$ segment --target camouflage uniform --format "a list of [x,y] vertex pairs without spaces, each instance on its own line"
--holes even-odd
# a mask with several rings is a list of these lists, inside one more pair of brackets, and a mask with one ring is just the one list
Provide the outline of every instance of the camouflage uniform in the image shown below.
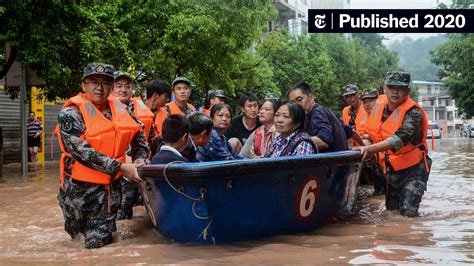
[[[361,184],[365,183],[374,185],[374,195],[380,195],[385,193],[386,181],[385,175],[380,165],[375,157],[364,162],[361,174],[360,181],[361,179]],[[374,88],[369,88],[371,89],[364,90],[361,95],[360,100],[364,102],[364,99],[377,99],[378,95],[378,90]]]
[[[75,180],[71,178],[71,169],[68,168],[77,160],[84,165],[91,168],[108,174],[113,177],[119,172],[121,163],[114,159],[97,152],[87,141],[80,139],[86,130],[83,118],[78,106],[70,106],[63,109],[58,116],[59,129],[64,146],[66,150],[71,156],[65,159],[64,169],[64,190],[60,189],[58,195],[59,204],[62,210],[65,221],[65,230],[73,239],[80,233],[85,236],[85,248],[97,248],[111,243],[112,239],[111,233],[116,230],[116,226],[115,222],[117,210],[119,209],[121,197],[119,180],[113,181],[110,186],[94,184]],[[133,159],[141,158],[145,160],[147,153],[147,149],[144,132],[139,132],[134,137],[131,143],[131,147],[130,153]],[[103,115],[110,120],[112,117],[109,106]]]
[[[133,215],[133,207],[140,202],[140,198],[139,189],[138,185],[134,183],[129,181],[125,176],[120,177],[121,189],[121,202],[119,210],[118,209],[116,220],[128,219],[132,219]],[[145,127],[142,122],[135,117],[134,112],[134,105],[133,101],[130,101],[128,108],[129,113],[134,120],[143,128]],[[144,141],[146,144],[146,138],[141,141],[142,145]],[[130,150],[128,154],[129,156],[133,156],[131,155]],[[147,150],[146,157],[148,154],[148,146]]]
[[[425,160],[421,160],[421,162],[409,168],[398,171],[394,171],[387,162],[387,179],[386,204],[387,210],[399,210],[402,215],[411,217],[418,216],[419,205],[425,190],[427,189],[427,183],[429,175],[425,165]],[[416,146],[421,143],[423,136],[423,131],[422,127],[423,119],[421,111],[417,107],[413,107],[406,112],[401,126],[393,135],[386,139],[392,146],[394,153],[404,146],[410,143]],[[385,107],[382,119],[384,121],[390,114],[387,106]],[[427,160],[428,168],[431,168],[431,160],[427,155]],[[427,149],[426,146],[421,148]]]

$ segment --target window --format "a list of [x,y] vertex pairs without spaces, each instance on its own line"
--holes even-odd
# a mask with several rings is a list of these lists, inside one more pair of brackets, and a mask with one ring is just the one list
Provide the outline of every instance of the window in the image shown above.
[[431,99],[430,101],[432,107],[433,106],[435,105],[434,100],[435,99]]
[[448,111],[447,114],[447,119],[449,120],[453,120],[453,112],[452,111]]
[[430,95],[431,93],[431,85],[427,85],[427,94]]

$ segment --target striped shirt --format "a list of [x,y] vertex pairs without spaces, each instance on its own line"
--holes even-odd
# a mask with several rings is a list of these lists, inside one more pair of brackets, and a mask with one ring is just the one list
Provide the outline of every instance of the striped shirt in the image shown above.
[[29,137],[33,137],[39,132],[43,130],[42,123],[38,120],[36,119],[32,122],[28,122],[27,127],[27,134]]

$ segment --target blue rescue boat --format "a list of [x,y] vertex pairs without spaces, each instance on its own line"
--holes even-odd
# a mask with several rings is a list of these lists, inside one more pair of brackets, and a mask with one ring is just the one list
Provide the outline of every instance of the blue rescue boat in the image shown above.
[[146,181],[141,183],[140,188],[147,211],[154,225],[162,235],[179,242],[193,242],[218,243],[256,239],[274,235],[314,230],[335,215],[349,213],[355,201],[360,172],[360,151],[344,151],[342,152],[326,153],[304,156],[193,163],[174,163],[166,165],[147,165],[140,168],[139,174]]

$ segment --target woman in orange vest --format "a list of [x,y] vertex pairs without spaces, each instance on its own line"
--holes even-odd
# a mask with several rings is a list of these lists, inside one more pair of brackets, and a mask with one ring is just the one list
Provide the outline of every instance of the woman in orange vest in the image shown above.
[[192,104],[188,103],[191,92],[191,83],[187,78],[183,77],[177,77],[172,84],[172,91],[175,98],[175,101],[166,104],[166,108],[169,114],[179,114],[187,116],[194,112],[196,112],[196,108]]
[[422,108],[409,97],[410,90],[409,86],[410,80],[410,74],[405,72],[387,72],[384,88],[387,100],[378,102],[374,107],[366,123],[366,128],[373,144],[355,148],[360,150],[364,160],[377,153],[382,154],[380,162],[385,170],[387,178],[386,205],[387,210],[399,210],[401,215],[409,217],[415,217],[419,215],[418,210],[423,194],[427,187],[427,182],[431,165],[431,160],[427,154],[426,136],[428,125],[425,113]]
[[[131,182],[138,182],[142,181],[137,172],[137,167],[141,166],[146,157],[146,143],[140,143],[140,139],[145,138],[140,126],[131,117],[125,106],[116,98],[109,97],[113,84],[113,66],[101,63],[91,63],[85,68],[81,86],[84,92],[68,100],[58,115],[58,137],[62,152],[60,164],[61,187],[58,194],[59,204],[62,210],[65,221],[65,229],[73,239],[79,234],[85,235],[85,248],[97,248],[112,243],[112,232],[116,230],[115,220],[117,211],[120,206],[120,177],[123,173]],[[130,144],[137,151],[133,157],[134,164],[125,162],[125,154]]]

